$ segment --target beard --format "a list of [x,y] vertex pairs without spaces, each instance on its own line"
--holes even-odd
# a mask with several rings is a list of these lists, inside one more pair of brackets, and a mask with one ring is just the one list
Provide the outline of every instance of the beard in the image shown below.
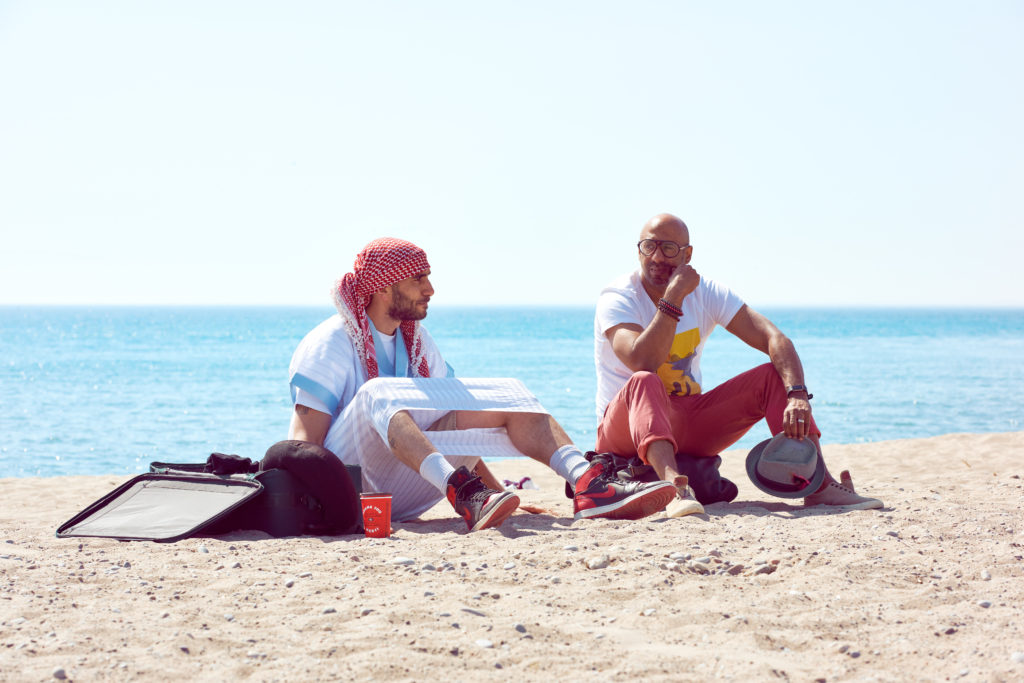
[[418,309],[416,305],[419,302],[401,295],[396,289],[392,293],[392,301],[388,313],[391,318],[402,321],[416,321],[421,320],[426,317],[426,311]]
[[666,287],[674,271],[674,265],[660,265],[652,263],[646,264],[642,267],[642,271],[644,278],[648,283],[657,287]]

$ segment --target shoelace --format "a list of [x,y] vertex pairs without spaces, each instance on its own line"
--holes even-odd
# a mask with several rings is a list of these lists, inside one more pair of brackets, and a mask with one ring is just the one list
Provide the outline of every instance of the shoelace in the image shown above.
[[479,476],[474,475],[460,486],[456,496],[465,501],[479,501],[484,502],[496,492],[486,487],[482,482]]

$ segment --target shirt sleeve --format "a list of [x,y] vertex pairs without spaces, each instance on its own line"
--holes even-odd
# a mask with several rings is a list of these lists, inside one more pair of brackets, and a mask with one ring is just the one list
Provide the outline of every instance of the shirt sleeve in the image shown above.
[[644,327],[646,323],[634,300],[618,289],[606,289],[599,297],[596,309],[596,319],[602,335],[614,326],[622,324],[634,324]]
[[331,415],[333,411],[325,402],[305,390],[295,386],[293,377],[292,389],[293,387],[293,401],[294,405],[300,405]]
[[746,302],[730,289],[711,280],[706,280],[707,288],[707,297],[705,301],[705,309],[714,323],[726,327]]
[[352,358],[354,354],[351,343],[342,330],[322,326],[317,328],[305,337],[295,351],[289,369],[289,379],[293,403],[298,403],[300,394],[312,402],[319,402],[320,406],[301,403],[311,408],[333,415],[337,413],[346,394],[346,383],[357,380],[352,375]]

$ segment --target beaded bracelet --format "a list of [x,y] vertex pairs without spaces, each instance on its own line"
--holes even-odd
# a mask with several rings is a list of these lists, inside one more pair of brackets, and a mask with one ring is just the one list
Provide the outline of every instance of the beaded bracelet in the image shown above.
[[681,309],[662,298],[659,301],[657,305],[658,310],[677,321],[679,321],[683,313]]
[[658,304],[658,308],[667,314],[678,320],[683,315],[683,311],[678,307],[672,304],[663,298],[660,298]]
[[672,304],[668,301],[663,298],[659,299],[659,305],[663,305],[665,307],[670,311],[675,314],[680,316],[684,315],[682,309]]

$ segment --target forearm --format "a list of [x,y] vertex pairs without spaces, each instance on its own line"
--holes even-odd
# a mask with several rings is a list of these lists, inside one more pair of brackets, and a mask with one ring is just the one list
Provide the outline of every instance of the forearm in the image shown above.
[[801,385],[805,384],[802,364],[794,346],[789,338],[780,333],[771,337],[769,341],[768,353],[771,361],[783,382],[785,386]]
[[654,318],[640,334],[635,336],[620,357],[624,356],[623,361],[632,371],[639,371],[643,370],[654,372],[665,362],[669,355],[675,334],[677,321],[658,310]]
[[[608,332],[612,347],[625,366],[634,372],[646,371],[653,373],[664,364],[672,348],[672,344],[676,337],[676,330],[679,323],[678,318],[661,309],[657,309],[647,326],[643,328],[637,325],[623,326],[621,330],[613,328]],[[680,309],[685,295],[675,292],[671,286],[665,294],[665,300]]]
[[[665,362],[669,355],[677,331],[678,319],[659,308],[652,320],[640,334],[633,341],[628,355],[633,359],[633,364],[627,363],[634,371],[645,370],[653,372]],[[691,268],[687,267],[687,273],[673,277],[661,298],[676,309],[682,309],[684,299],[691,293],[699,282],[699,276]]]
[[[772,362],[785,387],[804,385],[804,376],[801,362],[791,341],[782,334],[778,339],[774,338],[769,341],[769,354]],[[786,406],[782,416],[782,430],[790,438],[801,439],[808,436],[817,437],[810,431],[811,417],[810,394],[803,390],[787,394]]]

